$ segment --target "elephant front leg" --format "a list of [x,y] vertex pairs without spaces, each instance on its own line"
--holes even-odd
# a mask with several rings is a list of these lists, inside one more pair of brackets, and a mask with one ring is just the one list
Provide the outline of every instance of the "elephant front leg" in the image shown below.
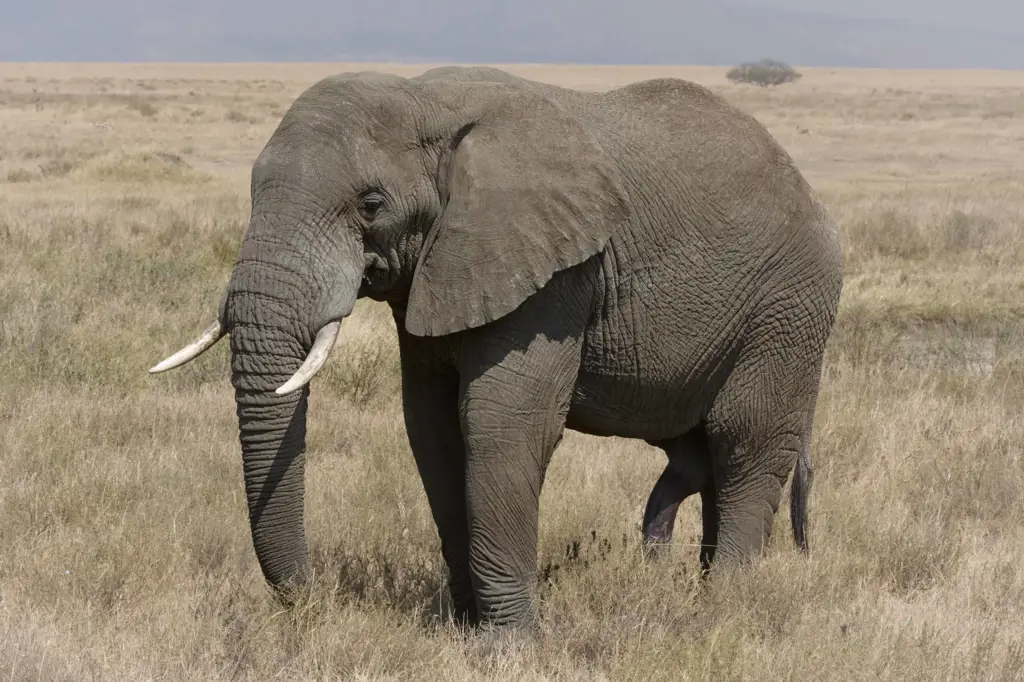
[[466,458],[459,417],[459,377],[453,369],[435,366],[409,349],[409,339],[400,333],[402,353],[403,402],[406,428],[410,444],[441,542],[441,551],[449,571],[449,587],[453,617],[456,622],[475,626],[478,622],[478,613],[470,575],[468,526],[465,498]]
[[579,343],[573,339],[556,341],[538,335],[525,352],[507,352],[499,363],[487,367],[466,382],[462,403],[463,429],[467,446],[466,494],[469,519],[471,575],[482,624],[530,630],[535,624],[536,612],[533,600],[536,580],[539,498],[549,460],[562,435],[578,366]]

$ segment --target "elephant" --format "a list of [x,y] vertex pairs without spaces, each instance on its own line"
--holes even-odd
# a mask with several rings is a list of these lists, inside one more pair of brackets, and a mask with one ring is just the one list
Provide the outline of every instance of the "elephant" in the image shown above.
[[644,517],[644,543],[667,542],[680,501],[699,493],[703,528],[699,564],[753,561],[767,545],[786,481],[794,468],[791,509],[796,543],[806,551],[806,503],[810,485],[810,439],[824,356],[843,285],[843,261],[835,224],[793,161],[761,124],[703,86],[676,78],[649,79],[602,92],[584,92],[524,79],[495,68],[444,67],[410,78],[375,72],[343,73],[319,80],[295,98],[251,167],[251,215],[216,319],[197,340],[149,370],[155,374],[185,364],[228,335],[251,537],[267,585],[281,594],[310,580],[303,509],[306,420],[310,382],[328,360],[343,321],[360,297],[389,304],[397,330],[404,426],[440,541],[455,618],[476,628],[531,629],[539,624],[535,600],[539,499],[550,459],[565,430],[642,440],[665,451],[669,462],[649,497]]

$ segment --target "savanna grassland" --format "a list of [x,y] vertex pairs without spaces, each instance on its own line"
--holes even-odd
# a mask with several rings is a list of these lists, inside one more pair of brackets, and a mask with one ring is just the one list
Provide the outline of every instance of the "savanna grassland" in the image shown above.
[[[638,550],[643,503],[664,463],[662,453],[641,443],[568,434],[554,458],[542,498],[539,562],[541,633],[533,644],[462,636],[430,619],[444,576],[438,541],[406,442],[398,394],[398,360],[390,313],[381,305],[360,303],[311,396],[306,509],[316,582],[307,600],[288,613],[268,597],[249,538],[226,342],[176,372],[150,377],[146,369],[197,335],[212,320],[247,222],[249,167],[292,99],[317,78],[353,65],[0,65],[0,677],[11,679],[228,679],[931,680],[1011,680],[1024,676],[1024,73],[803,70],[802,81],[775,89],[731,85],[721,68],[507,67],[523,76],[597,90],[653,76],[677,75],[703,83],[761,120],[789,151],[837,218],[845,247],[847,278],[837,325],[828,349],[814,437],[810,557],[794,552],[784,502],[766,558],[752,569],[721,573],[704,587],[696,578],[699,501],[684,504],[669,560],[646,564]],[[410,76],[427,67],[376,67]]]

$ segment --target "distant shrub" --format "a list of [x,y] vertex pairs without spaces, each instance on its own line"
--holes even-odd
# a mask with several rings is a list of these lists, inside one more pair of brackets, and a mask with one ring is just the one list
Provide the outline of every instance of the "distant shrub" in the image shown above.
[[158,112],[157,107],[147,99],[140,96],[130,95],[122,98],[123,103],[129,108],[136,111],[145,118],[152,118],[156,116]]
[[749,62],[733,68],[727,73],[727,78],[734,83],[742,83],[753,84],[763,87],[774,86],[797,81],[803,76],[787,64],[771,59],[763,59],[757,62]]
[[9,183],[17,183],[30,182],[39,178],[36,174],[21,168],[9,170],[6,176],[6,181]]
[[253,122],[250,117],[236,109],[231,109],[225,114],[225,119],[232,122],[241,123],[249,123]]
[[66,176],[74,170],[78,165],[79,161],[71,157],[62,155],[58,157],[50,159],[41,164],[39,168],[41,175],[46,178],[57,178]]

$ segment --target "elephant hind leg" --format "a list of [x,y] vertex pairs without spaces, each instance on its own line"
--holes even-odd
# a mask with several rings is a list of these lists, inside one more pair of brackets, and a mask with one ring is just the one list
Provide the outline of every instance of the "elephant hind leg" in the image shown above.
[[[754,358],[738,366],[717,398],[708,417],[708,435],[711,454],[717,519],[717,537],[707,556],[709,565],[712,558],[743,561],[751,561],[767,546],[785,482],[810,438],[809,403],[813,404],[817,366],[759,363]],[[806,537],[799,537],[798,542],[806,543]]]
[[645,550],[652,556],[658,552],[659,547],[670,543],[679,506],[687,497],[703,491],[711,479],[711,460],[705,426],[702,422],[686,434],[661,445],[668,457],[668,462],[648,498],[643,519],[643,538]]

